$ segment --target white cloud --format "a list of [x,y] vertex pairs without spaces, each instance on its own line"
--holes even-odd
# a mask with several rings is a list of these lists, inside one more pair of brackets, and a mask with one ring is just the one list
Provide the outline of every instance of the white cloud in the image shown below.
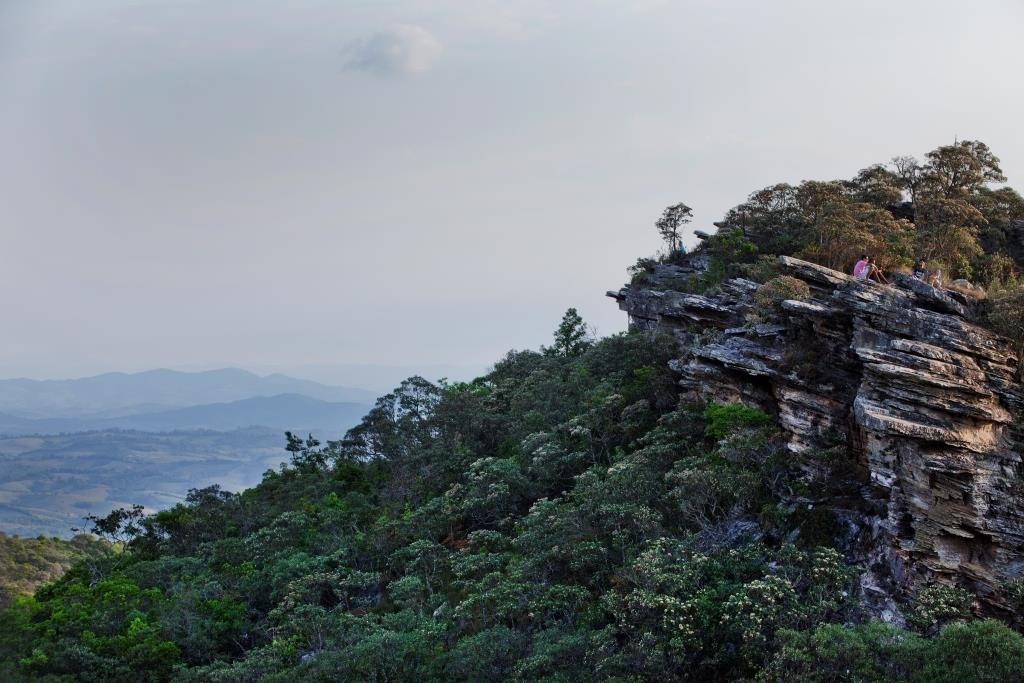
[[442,44],[427,29],[414,25],[403,24],[392,27],[352,44],[347,51],[347,68],[367,71],[384,75],[412,75],[425,72],[433,66],[443,50]]

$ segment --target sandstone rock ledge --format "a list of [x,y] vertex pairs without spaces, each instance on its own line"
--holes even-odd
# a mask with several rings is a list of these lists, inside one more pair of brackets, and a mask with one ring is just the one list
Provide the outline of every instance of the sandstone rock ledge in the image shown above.
[[970,322],[973,303],[907,277],[896,277],[894,288],[855,280],[844,274],[794,258],[780,257],[781,269],[808,283],[813,294],[807,301],[785,301],[776,319],[756,325],[752,296],[759,285],[741,278],[727,281],[711,295],[686,294],[660,287],[656,277],[647,285],[610,292],[636,329],[669,331],[680,341],[680,357],[671,363],[685,392],[707,401],[746,403],[775,415],[795,454],[844,442],[865,473],[865,481],[850,492],[856,501],[836,502],[858,528],[848,550],[866,565],[862,586],[910,594],[931,583],[957,583],[978,592],[983,612],[1008,610],[1001,594],[1006,583],[1024,577],[1024,488],[1021,435],[1013,426],[1024,410],[1024,392],[1016,377],[1019,360],[1010,341]]

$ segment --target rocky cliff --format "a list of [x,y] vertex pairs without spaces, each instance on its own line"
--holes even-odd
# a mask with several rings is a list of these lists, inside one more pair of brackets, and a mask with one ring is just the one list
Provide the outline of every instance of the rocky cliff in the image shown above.
[[797,259],[780,257],[780,270],[808,284],[811,296],[803,300],[786,300],[768,315],[755,304],[756,282],[732,278],[707,296],[676,291],[689,275],[687,267],[660,265],[642,283],[610,293],[636,329],[669,331],[679,340],[680,356],[671,363],[685,392],[707,401],[740,402],[774,414],[794,456],[840,448],[860,467],[837,487],[841,494],[815,497],[812,486],[798,504],[829,506],[846,529],[844,546],[866,568],[861,582],[865,597],[884,614],[899,619],[892,596],[911,594],[933,583],[956,583],[977,593],[981,610],[996,613],[1009,609],[1004,588],[1024,575],[1024,489],[1021,436],[1013,421],[1024,409],[1024,392],[1016,376],[1019,361],[1010,342],[972,322],[974,301],[898,274],[892,287],[857,281],[847,275]]

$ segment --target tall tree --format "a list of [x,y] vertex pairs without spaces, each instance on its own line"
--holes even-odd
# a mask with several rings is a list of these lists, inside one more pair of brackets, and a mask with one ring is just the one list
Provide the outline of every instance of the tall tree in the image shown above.
[[927,161],[922,178],[931,192],[940,194],[946,198],[964,198],[988,183],[1005,181],[998,159],[985,144],[979,141],[965,141],[935,149],[926,155]]
[[926,163],[917,170],[918,182],[914,195],[918,252],[922,257],[945,264],[954,277],[972,278],[974,271],[972,263],[984,253],[978,237],[988,221],[972,200],[990,183],[1006,181],[998,161],[986,145],[979,141],[960,141],[950,145],[942,146],[926,154]]
[[836,269],[844,270],[856,260],[857,255],[866,252],[875,255],[884,269],[909,263],[912,258],[913,226],[908,221],[896,218],[886,210],[871,203],[841,200],[829,203],[810,229],[812,238],[797,255]]
[[986,252],[1004,251],[1024,263],[1024,241],[1018,238],[1014,221],[1024,219],[1024,198],[1013,188],[1004,186],[997,189],[982,187],[970,197],[970,202],[980,212],[987,222],[981,229],[981,242]]
[[759,251],[768,254],[792,254],[806,243],[807,220],[802,211],[798,195],[798,188],[786,183],[780,183],[752,193],[745,202],[731,209],[720,224],[733,228],[741,228],[748,239],[755,244]]
[[913,156],[900,156],[893,158],[891,164],[895,175],[897,179],[897,185],[907,196],[912,203],[916,203],[917,193],[921,185],[922,167],[919,161]]
[[584,351],[591,346],[591,332],[575,308],[569,308],[564,315],[562,320],[554,335],[554,344],[549,350],[554,354],[568,357],[580,355]]
[[900,184],[900,176],[880,163],[860,170],[855,178],[845,183],[851,198],[856,201],[870,204],[880,208],[886,208],[901,201],[903,194]]

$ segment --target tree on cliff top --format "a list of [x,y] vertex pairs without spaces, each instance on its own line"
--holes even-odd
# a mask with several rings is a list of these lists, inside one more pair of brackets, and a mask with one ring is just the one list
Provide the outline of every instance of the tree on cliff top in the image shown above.
[[965,197],[987,184],[1006,180],[999,165],[999,160],[983,142],[963,140],[952,145],[942,146],[926,154],[927,161],[922,178],[924,185],[948,198]]
[[692,209],[683,203],[667,206],[655,225],[662,238],[668,243],[671,252],[675,252],[681,244],[680,228],[692,220]]

